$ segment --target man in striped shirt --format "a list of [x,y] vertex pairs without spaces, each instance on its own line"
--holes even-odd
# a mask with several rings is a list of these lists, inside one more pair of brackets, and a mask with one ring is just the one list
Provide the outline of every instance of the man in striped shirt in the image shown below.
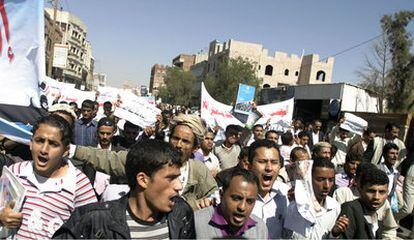
[[69,144],[71,137],[71,130],[66,120],[59,116],[47,116],[40,119],[33,127],[33,135],[30,145],[33,161],[23,161],[10,166],[10,170],[14,173],[26,189],[26,193],[25,200],[22,207],[21,212],[17,213],[12,210],[13,202],[0,211],[0,222],[3,227],[18,229],[12,237],[16,239],[47,239],[52,237],[55,232],[64,222],[68,220],[72,212],[76,207],[96,202],[95,194],[87,177],[77,169],[66,158],[69,152]]
[[194,214],[189,204],[179,196],[179,191],[183,189],[182,184],[179,178],[182,162],[178,151],[169,144],[158,140],[146,140],[132,146],[127,156],[125,167],[128,184],[131,190],[129,194],[117,200],[96,204],[91,204],[78,208],[67,222],[55,233],[54,238],[63,239],[93,238],[108,239],[184,239],[195,239]]

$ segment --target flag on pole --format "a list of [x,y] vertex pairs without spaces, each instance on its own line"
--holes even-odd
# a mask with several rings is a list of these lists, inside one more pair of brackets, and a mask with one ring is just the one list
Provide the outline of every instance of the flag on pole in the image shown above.
[[46,99],[41,94],[40,87],[45,75],[45,58],[44,35],[44,1],[38,0],[0,0],[0,81],[1,85],[0,90],[0,116],[10,121],[33,122],[42,114],[41,105],[41,99]]

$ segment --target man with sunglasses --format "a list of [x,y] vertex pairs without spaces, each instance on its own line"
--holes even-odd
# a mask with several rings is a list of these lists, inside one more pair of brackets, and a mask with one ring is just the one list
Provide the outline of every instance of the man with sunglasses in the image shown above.
[[240,139],[241,133],[242,130],[240,126],[236,125],[228,125],[225,130],[225,134],[226,140],[225,138],[224,142],[219,142],[214,149],[214,154],[218,157],[220,164],[220,168],[223,170],[234,167],[238,164],[238,157],[242,148],[237,144]]

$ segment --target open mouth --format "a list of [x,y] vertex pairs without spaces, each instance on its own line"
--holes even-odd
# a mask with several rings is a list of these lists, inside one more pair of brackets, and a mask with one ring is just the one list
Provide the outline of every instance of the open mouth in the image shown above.
[[263,184],[266,188],[266,186],[270,186],[272,182],[273,176],[274,175],[264,175],[262,176],[263,182]]
[[39,162],[38,160],[39,165],[44,166],[47,164],[48,160],[48,159],[44,157],[38,156],[38,158]]
[[245,219],[245,215],[236,213],[234,215],[233,213],[233,218],[236,223],[243,223]]

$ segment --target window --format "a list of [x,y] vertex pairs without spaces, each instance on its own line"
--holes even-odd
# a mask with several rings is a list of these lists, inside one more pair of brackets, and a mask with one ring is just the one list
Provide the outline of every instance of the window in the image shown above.
[[299,74],[299,72],[297,70],[295,73],[295,76],[298,76]]
[[319,80],[323,82],[325,81],[325,75],[326,75],[324,71],[318,71],[316,76],[316,80]]
[[289,76],[289,70],[287,69],[285,69],[284,74],[285,76]]
[[263,88],[270,88],[270,85],[269,84],[265,84],[264,83]]
[[267,65],[265,69],[265,75],[272,76],[273,71],[273,67],[271,65]]

